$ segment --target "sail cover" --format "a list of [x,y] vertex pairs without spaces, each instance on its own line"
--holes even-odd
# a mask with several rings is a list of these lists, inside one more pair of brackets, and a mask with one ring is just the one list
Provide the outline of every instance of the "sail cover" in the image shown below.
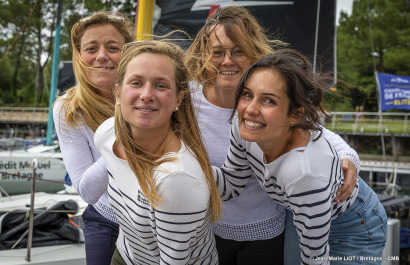
[[195,35],[204,24],[206,19],[216,8],[228,6],[242,6],[248,9],[258,20],[263,27],[269,31],[271,37],[277,38],[290,44],[290,47],[298,50],[310,58],[316,57],[317,66],[322,66],[323,70],[328,70],[335,71],[335,28],[336,0],[306,0],[284,1],[226,1],[204,0],[156,0],[156,4],[161,10],[161,15],[154,29],[154,34],[161,35],[175,29],[181,29],[187,32],[193,39]]

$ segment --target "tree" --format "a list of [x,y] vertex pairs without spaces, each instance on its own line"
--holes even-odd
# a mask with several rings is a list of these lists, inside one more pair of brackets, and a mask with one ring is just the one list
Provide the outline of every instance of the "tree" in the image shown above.
[[[402,75],[410,75],[410,0],[354,0],[352,13],[349,17],[345,12],[341,14],[337,31],[337,66],[339,78],[353,85],[353,89],[341,89],[346,96],[350,97],[351,109],[358,105],[364,106],[365,111],[378,111],[377,88],[375,77],[375,70],[379,72]],[[339,84],[338,88],[342,88]]]

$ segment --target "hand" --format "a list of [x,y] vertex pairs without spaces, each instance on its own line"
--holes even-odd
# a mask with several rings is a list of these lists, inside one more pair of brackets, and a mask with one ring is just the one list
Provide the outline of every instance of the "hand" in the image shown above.
[[344,173],[345,183],[337,192],[338,196],[335,200],[336,202],[340,202],[345,200],[350,197],[353,192],[354,189],[357,181],[357,170],[355,166],[351,160],[347,158],[343,158],[342,161],[342,169]]

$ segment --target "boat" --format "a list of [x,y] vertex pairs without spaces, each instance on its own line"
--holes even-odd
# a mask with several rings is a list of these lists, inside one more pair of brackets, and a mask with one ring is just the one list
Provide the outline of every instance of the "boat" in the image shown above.
[[0,195],[12,195],[30,193],[31,185],[31,179],[33,176],[30,165],[33,159],[37,159],[38,163],[38,167],[36,173],[36,177],[38,180],[36,186],[36,191],[41,192],[57,192],[64,189],[64,180],[67,173],[59,147],[58,143],[54,142],[54,144],[49,146],[43,145],[43,144],[32,147],[21,149],[12,149],[5,151],[0,151]]
[[[16,231],[4,230],[7,215],[12,215],[9,219],[15,219],[18,214],[26,215],[30,211],[31,199],[31,194],[22,194],[0,198],[0,248],[11,244],[15,244],[14,249],[6,249],[0,250],[0,264],[15,265],[25,264],[42,265],[46,264],[55,265],[86,265],[85,254],[84,238],[81,226],[81,214],[88,205],[76,194],[59,193],[51,194],[43,192],[33,193],[34,202],[33,207],[35,215],[32,216],[36,221],[33,229],[34,233],[32,247],[28,251],[26,235],[29,225],[27,221],[12,228]],[[66,226],[59,231],[71,231],[65,240],[59,233],[59,238],[51,240],[44,240],[40,238],[42,234],[51,239],[55,229],[55,225],[47,225],[47,222],[53,214],[60,216],[58,222],[64,221]],[[51,229],[48,235],[44,230],[46,227]],[[75,212],[75,215],[69,215],[65,212]],[[73,234],[77,234],[76,239],[72,238]],[[41,228],[37,225],[43,221]],[[41,233],[35,232],[41,229]],[[5,242],[5,236],[9,242]],[[73,223],[72,227],[69,226]]]

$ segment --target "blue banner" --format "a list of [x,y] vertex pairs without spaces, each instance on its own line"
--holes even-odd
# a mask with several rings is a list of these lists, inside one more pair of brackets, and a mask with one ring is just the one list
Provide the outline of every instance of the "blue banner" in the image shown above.
[[377,73],[377,77],[378,83],[380,90],[380,98],[381,100],[380,105],[381,111],[384,111],[392,109],[405,109],[410,110],[410,76],[401,76],[389,74],[381,73]]

